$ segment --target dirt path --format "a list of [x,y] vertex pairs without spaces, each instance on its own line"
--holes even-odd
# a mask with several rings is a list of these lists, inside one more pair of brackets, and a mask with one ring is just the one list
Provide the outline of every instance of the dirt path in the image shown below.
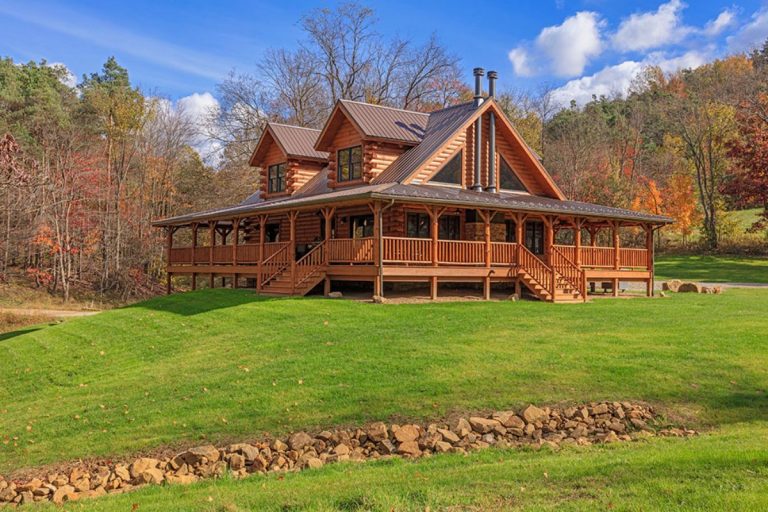
[[47,309],[15,308],[0,307],[0,313],[8,313],[23,316],[43,316],[55,318],[66,318],[88,316],[99,313],[101,311],[87,311],[69,310]]

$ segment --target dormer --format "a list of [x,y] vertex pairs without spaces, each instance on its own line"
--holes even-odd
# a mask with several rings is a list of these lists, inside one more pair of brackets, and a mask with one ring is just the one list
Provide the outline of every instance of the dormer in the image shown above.
[[428,114],[339,99],[318,138],[315,146],[316,150],[328,152],[328,187],[333,188],[370,183],[407,150],[419,144],[423,138],[429,118]]
[[326,167],[328,159],[328,154],[313,148],[321,131],[313,129],[268,122],[250,159],[250,165],[261,169],[260,178],[260,189],[265,200],[294,194],[304,185]]

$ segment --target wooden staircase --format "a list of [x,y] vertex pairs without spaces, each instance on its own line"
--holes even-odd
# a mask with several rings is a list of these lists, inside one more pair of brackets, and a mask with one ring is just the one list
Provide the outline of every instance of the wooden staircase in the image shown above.
[[269,261],[271,270],[262,284],[261,293],[273,295],[305,295],[325,279],[324,242],[321,242],[293,264],[288,257],[288,247],[285,255],[277,253]]
[[586,302],[586,292],[584,276],[584,272],[566,257],[555,247],[551,247],[551,253],[552,266],[548,266],[522,244],[517,244],[518,250],[518,276],[523,284],[540,300],[559,303],[574,302]]

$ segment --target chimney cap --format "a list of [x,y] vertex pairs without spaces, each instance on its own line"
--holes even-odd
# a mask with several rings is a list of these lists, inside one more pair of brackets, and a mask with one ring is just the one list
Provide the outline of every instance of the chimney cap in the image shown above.
[[496,79],[498,78],[498,74],[496,71],[490,70],[492,71],[488,71],[487,75],[489,79]]
[[485,74],[485,70],[484,69],[480,67],[477,67],[473,69],[473,75],[476,76],[482,76]]

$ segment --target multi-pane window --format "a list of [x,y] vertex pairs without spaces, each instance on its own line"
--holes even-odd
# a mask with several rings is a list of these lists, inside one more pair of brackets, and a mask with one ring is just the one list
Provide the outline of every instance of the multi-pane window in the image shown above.
[[438,228],[439,239],[444,240],[458,240],[461,238],[460,227],[460,219],[459,215],[442,215],[439,220],[439,230]]
[[358,238],[373,237],[373,228],[374,220],[373,215],[362,215],[358,216],[352,216],[350,219],[350,238]]
[[526,192],[527,190],[511,166],[502,158],[500,158],[500,166],[499,181],[500,189],[504,190]]
[[430,221],[429,216],[425,213],[408,213],[406,220],[406,236],[410,238],[430,238]]
[[506,235],[505,240],[507,242],[516,242],[516,222],[512,220],[505,220],[505,231]]
[[268,166],[268,192],[271,193],[283,192],[286,188],[286,164],[283,163]]
[[451,159],[430,181],[444,183],[462,185],[462,153],[461,151]]
[[361,145],[344,149],[337,151],[337,181],[342,182],[356,180],[362,178],[362,150]]
[[539,255],[544,254],[544,226],[543,222],[535,221],[528,221],[525,225],[525,246],[533,253]]

